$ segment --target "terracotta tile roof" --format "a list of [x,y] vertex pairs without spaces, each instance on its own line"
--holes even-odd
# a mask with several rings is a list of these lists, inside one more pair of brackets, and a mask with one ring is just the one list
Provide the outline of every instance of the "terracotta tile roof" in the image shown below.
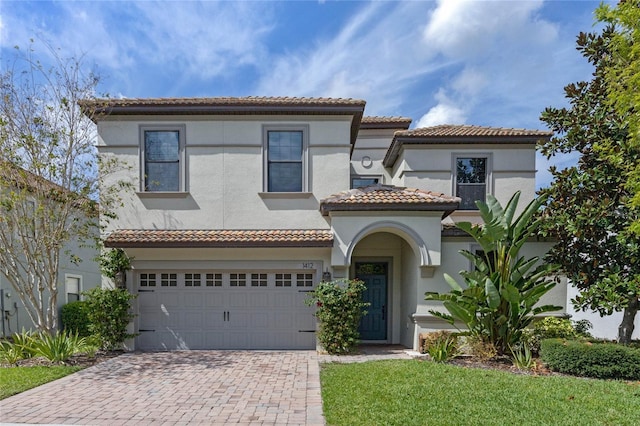
[[363,129],[408,129],[412,122],[412,119],[407,117],[395,116],[392,117],[388,116],[364,116],[361,123],[360,128]]
[[534,145],[540,140],[548,139],[554,134],[549,131],[493,127],[466,125],[440,125],[431,127],[421,128],[396,132],[389,148],[383,161],[384,167],[391,167],[396,160],[403,145],[456,144],[527,144]]
[[133,98],[82,100],[78,103],[84,108],[124,107],[145,106],[197,106],[220,107],[245,107],[258,106],[262,107],[275,106],[284,106],[288,107],[295,106],[365,106],[366,102],[362,100],[347,98],[309,97],[267,97],[250,96],[246,97],[198,97],[170,98]]
[[320,209],[323,215],[327,215],[331,211],[405,211],[409,210],[426,211],[444,211],[443,218],[459,207],[460,199],[443,194],[417,189],[378,184],[341,192],[321,200]]
[[502,137],[535,136],[540,137],[550,137],[553,133],[548,131],[494,127],[490,127],[470,125],[440,125],[431,127],[413,129],[396,133],[397,136],[412,137],[477,137],[481,136]]
[[116,230],[107,237],[104,243],[106,247],[122,248],[145,247],[221,247],[225,248],[242,247],[333,247],[333,233],[329,230]]
[[0,160],[0,187],[11,187],[30,192],[38,198],[45,197],[51,200],[57,200],[63,202],[72,202],[74,207],[78,207],[86,214],[92,216],[98,216],[99,204],[95,201],[82,196],[47,179],[23,168],[9,161]]
[[366,103],[362,100],[348,98],[306,97],[251,97],[213,97],[191,98],[144,98],[102,99],[80,100],[79,104],[83,113],[96,122],[106,115],[205,115],[209,114],[226,115],[347,115],[353,116],[351,128],[351,144],[355,142]]

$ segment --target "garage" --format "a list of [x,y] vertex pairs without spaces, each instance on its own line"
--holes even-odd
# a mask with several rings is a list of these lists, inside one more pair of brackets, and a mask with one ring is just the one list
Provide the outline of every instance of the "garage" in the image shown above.
[[143,350],[220,349],[314,349],[316,345],[314,308],[306,306],[304,301],[316,285],[315,270],[275,270],[261,271],[247,270],[235,271],[213,270],[170,271],[154,270],[136,271],[137,303],[138,307],[136,348]]

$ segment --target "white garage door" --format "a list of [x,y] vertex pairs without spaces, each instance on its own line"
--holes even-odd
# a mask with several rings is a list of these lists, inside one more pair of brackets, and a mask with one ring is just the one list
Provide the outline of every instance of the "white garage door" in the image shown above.
[[315,275],[307,271],[257,272],[251,271],[229,272],[204,271],[182,272],[146,271],[137,273],[138,299],[138,327],[137,348],[144,350],[207,349],[315,349],[315,324],[314,309],[305,305],[304,301],[315,286]]

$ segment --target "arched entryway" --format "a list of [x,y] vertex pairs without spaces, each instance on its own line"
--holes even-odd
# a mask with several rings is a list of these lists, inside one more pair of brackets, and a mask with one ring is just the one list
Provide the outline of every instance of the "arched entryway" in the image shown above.
[[402,344],[411,348],[413,336],[413,324],[408,321],[409,316],[415,311],[417,300],[417,288],[420,275],[420,253],[416,253],[406,237],[383,230],[371,232],[356,242],[351,253],[349,272],[350,278],[358,278],[364,281],[367,288],[364,295],[364,300],[371,304],[360,324],[361,340],[368,343]]

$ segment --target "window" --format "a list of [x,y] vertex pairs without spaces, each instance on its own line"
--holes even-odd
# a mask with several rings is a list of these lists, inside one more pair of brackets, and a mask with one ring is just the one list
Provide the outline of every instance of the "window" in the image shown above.
[[[472,245],[471,250],[470,250],[473,254],[478,255],[484,257],[486,263],[491,270],[495,271],[495,256],[496,252],[494,251],[487,253],[476,245]],[[475,265],[471,261],[470,267],[470,271],[476,269]]]
[[306,168],[307,141],[307,126],[302,127],[265,127],[264,131],[265,139],[264,145],[265,153],[265,186],[267,192],[307,192]]
[[251,276],[251,286],[254,287],[266,287],[267,285],[267,274],[261,273],[252,273]]
[[160,282],[162,287],[176,287],[177,285],[177,274],[175,273],[162,273]]
[[292,274],[288,273],[276,273],[275,276],[275,286],[278,287],[291,287],[292,279]]
[[156,274],[154,273],[141,273],[140,276],[140,287],[155,287],[156,285]]
[[67,303],[70,302],[79,301],[81,296],[82,290],[82,276],[66,275],[65,276],[66,299]]
[[199,273],[185,273],[185,286],[188,287],[200,287],[201,285],[201,274]]
[[220,273],[207,273],[206,276],[206,286],[209,287],[221,287],[222,285],[222,274]]
[[374,185],[379,183],[379,179],[380,178],[376,177],[353,176],[351,179],[351,187],[352,189],[356,188],[365,187],[370,185]]
[[231,273],[230,276],[230,286],[233,287],[246,287],[246,274],[244,273]]
[[296,286],[299,287],[309,287],[313,286],[313,274],[299,273],[297,274],[296,275]]
[[168,127],[163,126],[159,127],[141,127],[141,143],[142,163],[141,172],[142,190],[146,192],[178,192],[185,191],[184,135],[185,131],[185,126],[174,126]]
[[455,162],[455,194],[462,199],[460,206],[460,210],[477,210],[476,201],[485,201],[488,190],[487,184],[488,178],[488,157],[456,157]]

